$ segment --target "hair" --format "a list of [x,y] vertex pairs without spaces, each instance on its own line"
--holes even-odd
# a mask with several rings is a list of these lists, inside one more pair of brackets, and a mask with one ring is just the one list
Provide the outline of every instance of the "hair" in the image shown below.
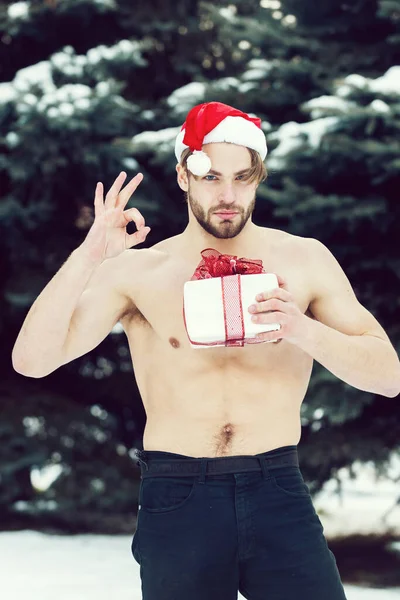
[[[268,175],[265,163],[262,160],[260,155],[255,149],[247,148],[251,156],[251,167],[249,172],[248,183],[254,183],[254,181],[258,185],[267,179]],[[196,181],[202,178],[197,176],[190,172],[187,168],[187,161],[189,157],[192,153],[188,147],[183,152],[181,156],[180,163],[184,169],[189,178],[191,175]]]

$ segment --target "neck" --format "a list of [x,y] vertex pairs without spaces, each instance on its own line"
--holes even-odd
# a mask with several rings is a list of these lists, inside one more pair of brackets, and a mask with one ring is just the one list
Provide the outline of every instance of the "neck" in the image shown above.
[[224,254],[235,255],[239,257],[244,256],[254,248],[256,247],[256,242],[260,234],[261,228],[253,223],[250,218],[240,233],[233,238],[218,238],[205,231],[194,219],[190,220],[182,235],[182,240],[184,244],[186,256],[195,259],[201,259],[200,252],[206,248],[213,248]]

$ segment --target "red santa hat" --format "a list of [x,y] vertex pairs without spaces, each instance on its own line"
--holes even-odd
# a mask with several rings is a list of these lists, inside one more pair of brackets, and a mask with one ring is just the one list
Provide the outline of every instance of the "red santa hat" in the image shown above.
[[195,175],[202,176],[207,174],[212,167],[210,157],[201,149],[204,144],[220,142],[226,142],[244,146],[256,150],[264,161],[267,154],[267,147],[265,135],[261,128],[261,119],[249,115],[228,105],[218,102],[211,102],[198,105],[192,108],[188,114],[175,143],[175,155],[179,163],[182,154],[185,149],[189,148],[194,153],[187,159],[187,167]]

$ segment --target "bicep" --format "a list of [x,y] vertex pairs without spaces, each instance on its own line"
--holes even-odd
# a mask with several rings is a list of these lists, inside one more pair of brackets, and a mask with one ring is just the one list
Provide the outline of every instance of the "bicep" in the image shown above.
[[318,240],[314,239],[308,239],[309,246],[308,251],[311,276],[312,298],[309,309],[315,318],[326,325],[348,335],[361,335],[368,334],[389,341],[388,335],[370,311],[359,302],[348,278],[337,260],[327,247]]

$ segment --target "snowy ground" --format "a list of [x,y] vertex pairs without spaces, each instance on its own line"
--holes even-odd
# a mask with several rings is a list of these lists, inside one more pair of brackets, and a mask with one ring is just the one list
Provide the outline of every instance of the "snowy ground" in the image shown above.
[[349,479],[348,469],[343,468],[338,471],[338,477],[341,482],[343,493],[341,497],[334,493],[337,488],[337,483],[333,480],[327,482],[321,492],[313,497],[313,502],[323,524],[326,537],[330,538],[343,534],[348,535],[352,533],[381,533],[391,531],[400,537],[400,457],[392,454],[388,477],[376,478],[372,462],[364,464],[355,461],[352,466],[357,478]]
[[[139,566],[132,557],[130,547],[132,536],[81,535],[77,536],[52,536],[32,531],[0,533],[1,574],[0,581],[0,597],[12,600],[49,600],[136,600],[141,600]],[[321,493],[313,500],[322,521],[327,539],[337,534],[359,532],[365,533],[390,530],[400,533],[400,505],[393,510],[385,522],[381,517],[392,507],[399,495],[398,485],[388,479],[375,481],[372,465],[354,466],[358,475],[356,480],[349,480],[346,469],[339,473],[344,493],[341,501],[331,493],[335,486],[333,481],[329,482]],[[400,598],[400,589],[374,589],[345,585],[347,600],[392,600]],[[399,475],[399,460],[393,463],[393,478]],[[400,541],[394,545],[400,553]],[[237,599],[244,600],[240,594]]]
[[[73,600],[142,600],[140,583],[139,566],[133,559],[130,552],[131,536],[102,536],[90,535],[68,536],[51,536],[31,531],[0,533],[0,553],[2,557],[2,575],[0,581],[0,596],[12,600]],[[400,598],[400,588],[385,590],[369,589],[352,586],[345,586],[347,600],[393,600]],[[239,599],[244,600],[240,594]]]

